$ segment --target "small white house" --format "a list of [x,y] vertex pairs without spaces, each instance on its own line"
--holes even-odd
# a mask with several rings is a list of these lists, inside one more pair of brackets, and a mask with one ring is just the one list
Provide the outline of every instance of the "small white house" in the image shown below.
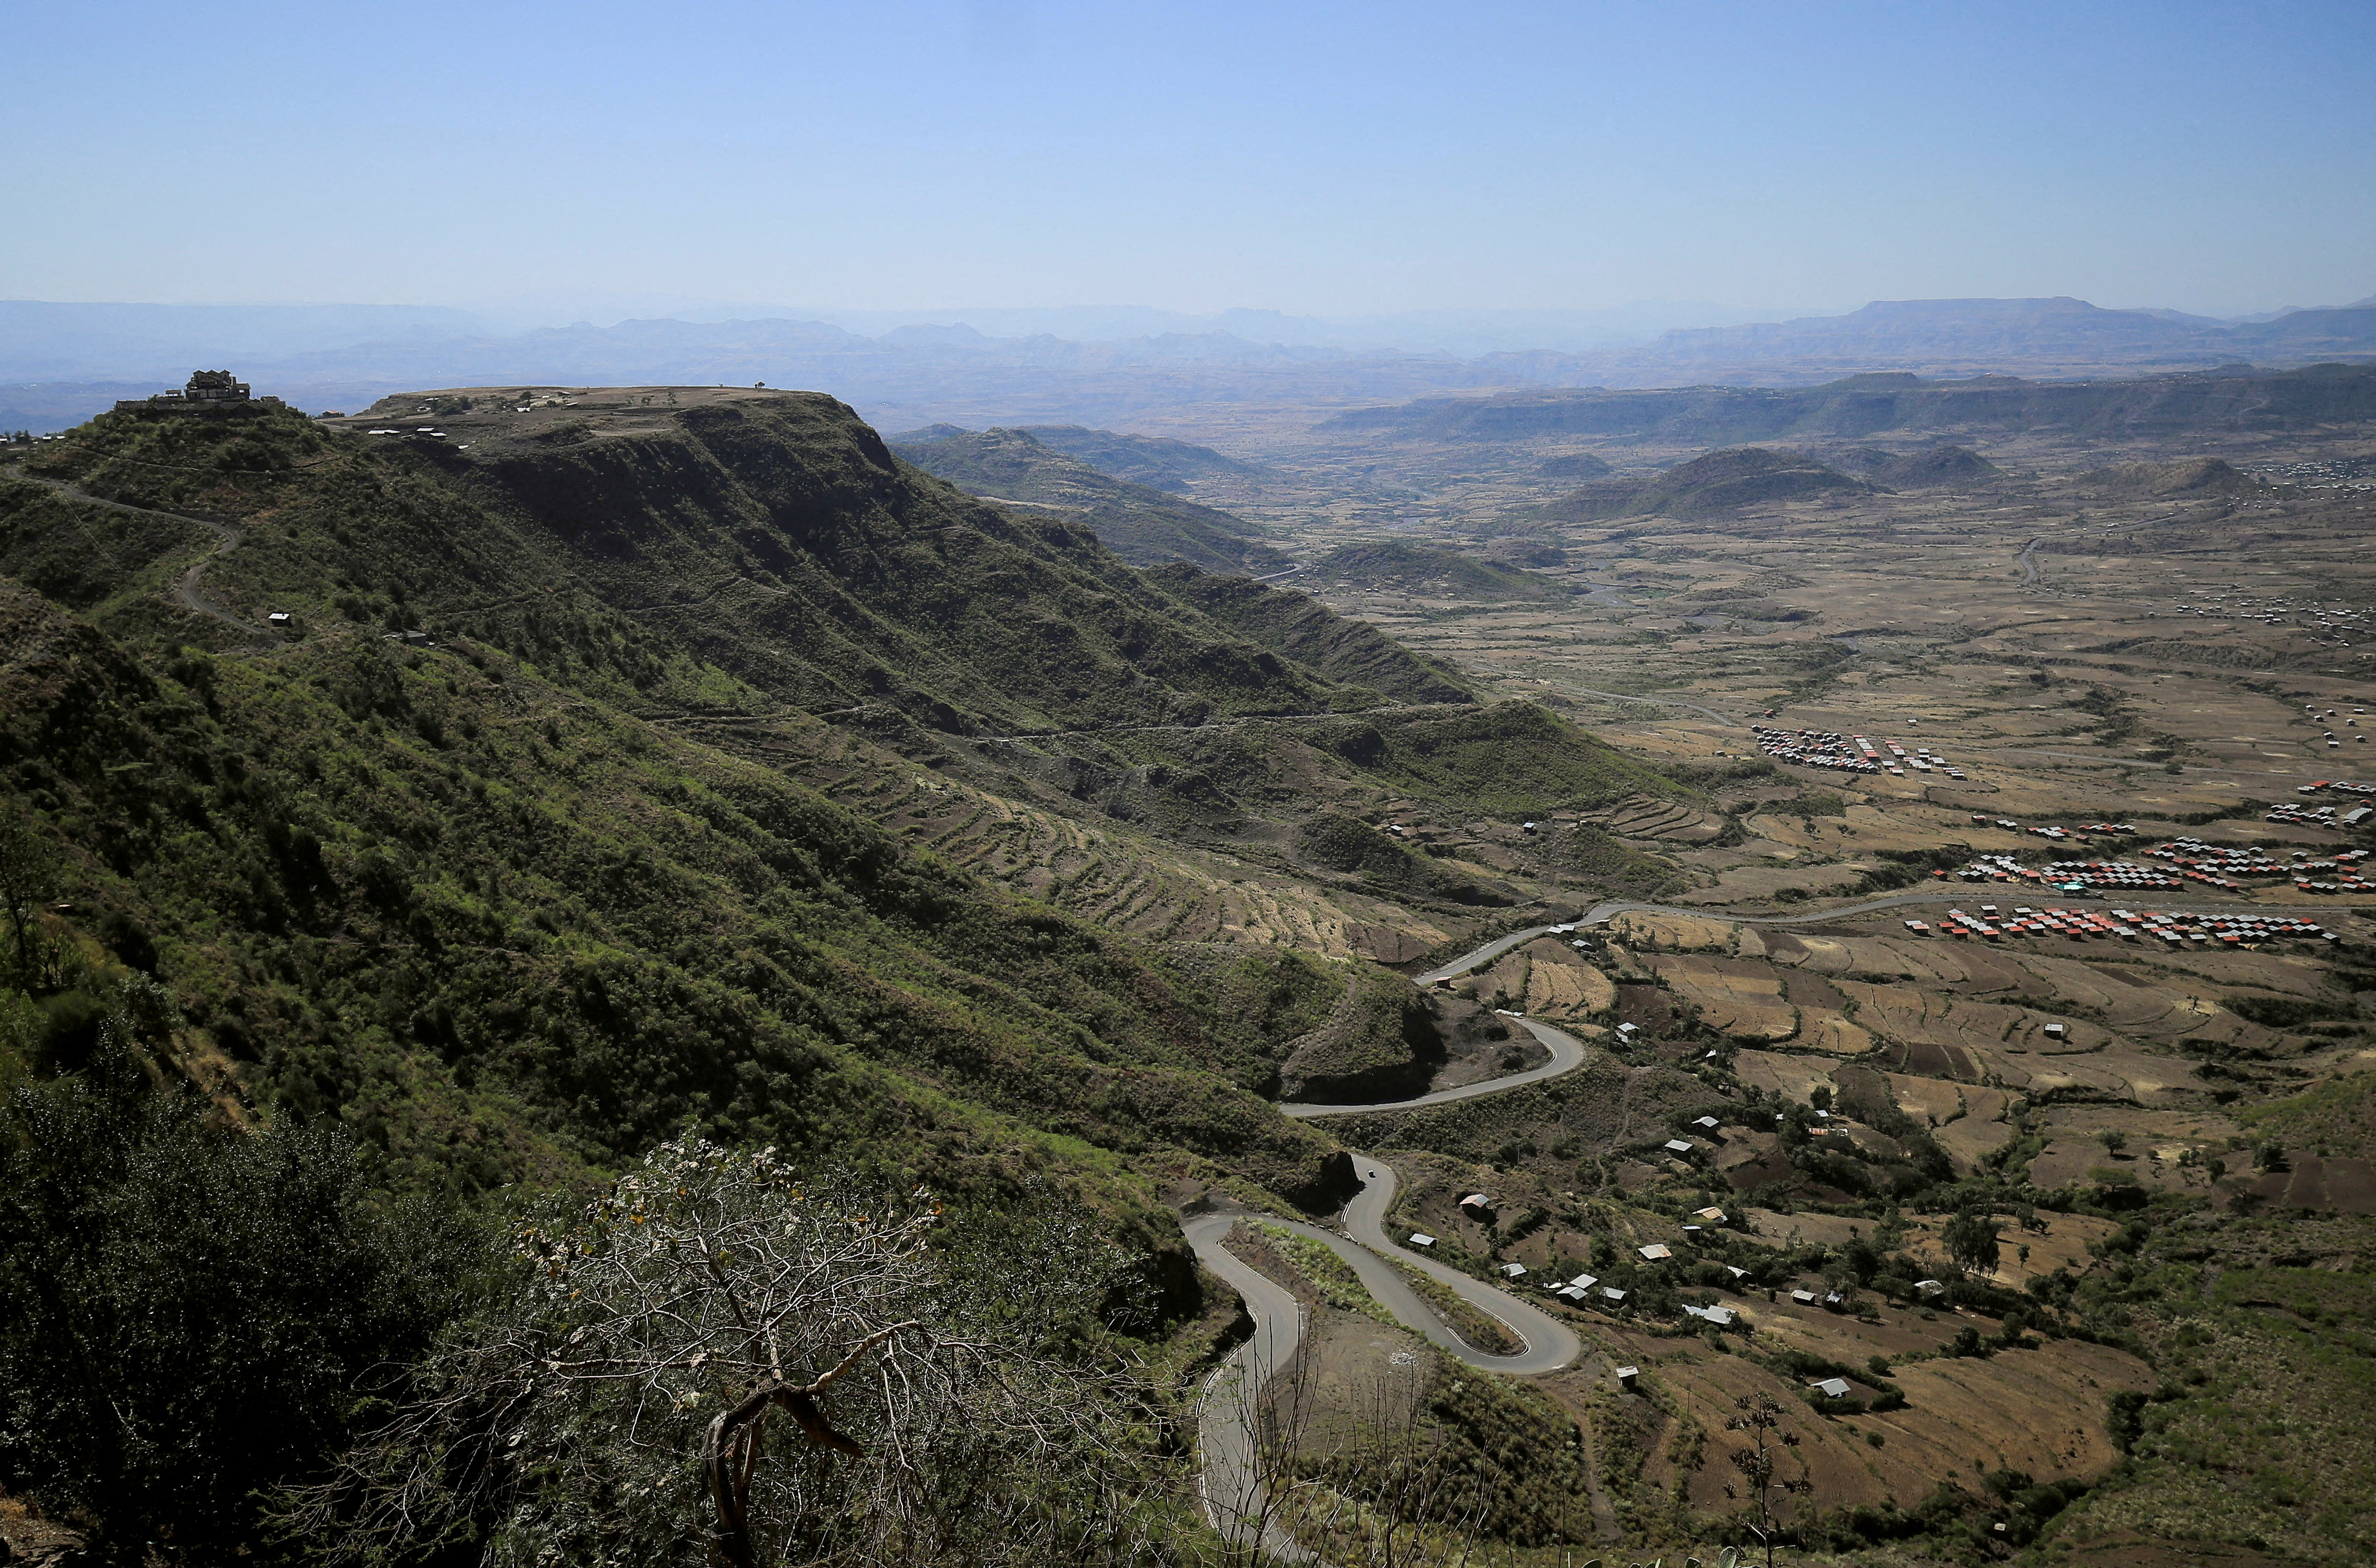
[[1423,1233],[1412,1233],[1408,1239],[1408,1244],[1419,1247],[1431,1247],[1435,1244],[1437,1239],[1431,1235]]
[[294,616],[289,612],[272,612],[267,614],[267,625],[277,629],[284,629],[293,625]]
[[1695,1151],[1695,1146],[1691,1141],[1678,1138],[1668,1140],[1663,1146],[1667,1151],[1679,1156],[1688,1155]]
[[1916,1286],[1917,1291],[1925,1296],[1937,1296],[1944,1293],[1946,1288],[1943,1283],[1934,1278],[1917,1281]]
[[1813,1305],[1818,1299],[1815,1293],[1811,1290],[1800,1289],[1791,1291],[1791,1300],[1802,1305]]
[[1509,1278],[1515,1279],[1523,1277],[1528,1272],[1527,1266],[1517,1262],[1502,1265],[1500,1272]]
[[1586,1273],[1578,1276],[1569,1282],[1570,1287],[1580,1289],[1587,1289],[1598,1284],[1598,1277]]
[[1671,1258],[1672,1254],[1670,1249],[1665,1245],[1656,1243],[1636,1248],[1639,1255],[1646,1261],[1662,1261]]
[[1846,1380],[1835,1378],[1811,1381],[1809,1385],[1820,1391],[1828,1398],[1839,1398],[1847,1396],[1851,1391],[1851,1386]]
[[1727,1223],[1728,1218],[1726,1212],[1719,1207],[1710,1206],[1694,1212],[1694,1218],[1712,1225],[1721,1225]]
[[1638,1367],[1631,1365],[1615,1368],[1615,1375],[1622,1385],[1631,1388],[1639,1375]]
[[1607,1300],[1614,1303],[1622,1303],[1626,1298],[1627,1292],[1622,1289],[1611,1287],[1602,1287],[1600,1294]]

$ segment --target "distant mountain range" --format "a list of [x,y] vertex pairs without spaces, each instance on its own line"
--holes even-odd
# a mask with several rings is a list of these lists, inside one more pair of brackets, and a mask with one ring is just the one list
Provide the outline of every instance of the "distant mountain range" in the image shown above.
[[825,321],[647,319],[495,334],[463,313],[409,307],[176,307],[0,303],[0,423],[59,429],[125,395],[123,384],[161,387],[200,364],[235,367],[258,386],[307,407],[355,407],[390,392],[430,386],[642,384],[784,386],[831,392],[881,425],[1121,425],[1153,410],[1207,403],[1347,404],[1513,387],[1802,386],[1860,372],[1902,371],[1936,378],[2004,373],[2046,379],[2376,359],[2376,300],[2229,323],[2161,310],[2107,310],[2076,299],[1876,302],[1848,315],[1673,328],[1643,342],[1459,352],[1392,348],[1380,336],[1396,320],[1412,326],[1416,340],[1454,341],[1457,316],[1495,318],[1462,341],[1503,340],[1531,325],[1549,340],[1581,331],[1556,313],[1452,313],[1423,332],[1422,318],[1380,318],[1330,344],[1309,319],[1233,312],[1236,327],[1282,328],[1277,339],[1212,328],[1082,340],[1044,333],[998,338],[969,323],[901,323],[872,336]]
[[1417,443],[1506,445],[1574,437],[1650,438],[1674,443],[1724,445],[1779,440],[1852,441],[1889,432],[2001,434],[2053,430],[2079,436],[2168,435],[2186,432],[2287,430],[2376,421],[2376,364],[2321,364],[2283,371],[2222,370],[2055,382],[1990,374],[1933,381],[1904,372],[1864,373],[1810,386],[1785,388],[1709,385],[1650,389],[1539,388],[1467,398],[1432,397],[1396,405],[1348,410],[1322,423],[1323,433]]

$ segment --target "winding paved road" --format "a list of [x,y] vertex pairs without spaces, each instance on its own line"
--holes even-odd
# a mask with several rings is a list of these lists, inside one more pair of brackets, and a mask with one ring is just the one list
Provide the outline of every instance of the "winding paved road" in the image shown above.
[[1423,986],[1463,975],[1536,938],[1604,923],[1620,913],[1638,912],[1715,919],[1754,924],[1792,924],[1816,922],[1917,903],[1951,903],[1970,894],[1923,891],[1891,895],[1853,904],[1798,914],[1756,916],[1731,914],[1711,907],[1687,907],[1620,900],[1603,902],[1572,922],[1527,928],[1487,943],[1443,966],[1415,977],[1414,983]]
[[[1476,1349],[1455,1336],[1408,1287],[1395,1279],[1410,1306],[1408,1311],[1372,1286],[1372,1293],[1406,1323],[1463,1360],[1481,1369],[1519,1375],[1539,1374],[1565,1368],[1583,1355],[1583,1342],[1570,1327],[1533,1305],[1391,1241],[1383,1228],[1399,1182],[1394,1170],[1372,1156],[1356,1156],[1354,1163],[1362,1189],[1348,1203],[1344,1214],[1348,1233],[1370,1255],[1370,1267],[1390,1274],[1378,1260],[1382,1256],[1396,1259],[1434,1277],[1473,1306],[1496,1319],[1526,1343],[1524,1351],[1501,1357]],[[1336,1247],[1342,1256],[1351,1242]]]
[[[1536,1375],[1567,1368],[1585,1353],[1575,1331],[1535,1306],[1389,1241],[1383,1226],[1398,1183],[1393,1170],[1371,1156],[1354,1159],[1362,1187],[1344,1210],[1349,1237],[1302,1222],[1265,1215],[1260,1219],[1326,1246],[1353,1270],[1372,1297],[1402,1324],[1468,1365],[1510,1375]],[[1253,1324],[1253,1333],[1207,1379],[1199,1398],[1200,1486],[1208,1519],[1226,1538],[1242,1545],[1259,1531],[1263,1550],[1290,1562],[1313,1562],[1312,1554],[1266,1516],[1267,1507],[1254,1440],[1255,1400],[1264,1383],[1289,1361],[1301,1343],[1305,1321],[1294,1295],[1226,1250],[1223,1243],[1240,1217],[1219,1213],[1191,1218],[1182,1227],[1198,1260],[1238,1291]],[[1428,1273],[1522,1340],[1525,1348],[1511,1355],[1489,1354],[1457,1336],[1388,1259]]]
[[[1791,925],[1819,922],[1909,906],[2032,897],[2050,902],[2057,899],[2109,903],[2107,898],[2084,899],[2057,890],[1991,885],[1957,885],[1955,889],[1900,893],[1815,911],[1786,915],[1740,915],[1714,907],[1685,907],[1628,901],[1606,901],[1566,926],[1535,926],[1491,941],[1438,968],[1414,978],[1421,986],[1465,974],[1539,936],[1601,924],[1616,915],[1632,912],[1663,914],[1756,925]],[[2126,900],[2129,906],[2179,915],[2247,913],[2299,915],[2340,914],[2366,910],[2371,906],[2336,901],[2315,905],[2282,906],[2243,901],[2216,901],[2181,907],[2139,894]],[[1552,1075],[1538,1071],[1400,1104],[1404,1106],[1434,1102],[1439,1098],[1467,1098]],[[1282,1106],[1291,1115],[1326,1114],[1336,1107]],[[1549,1044],[1542,1027],[1522,1020]],[[1390,1105],[1344,1108],[1348,1110],[1396,1109]]]
[[1200,1392],[1198,1421],[1200,1487],[1208,1520],[1225,1539],[1242,1544],[1259,1530],[1262,1550],[1289,1562],[1309,1562],[1313,1555],[1264,1518],[1265,1502],[1256,1462],[1253,1420],[1254,1399],[1263,1383],[1292,1355],[1303,1333],[1301,1311],[1292,1294],[1227,1251],[1220,1243],[1236,1224],[1237,1216],[1224,1214],[1192,1217],[1182,1227],[1200,1262],[1237,1290],[1253,1324],[1253,1334],[1217,1367]]
[[[1574,1330],[1538,1308],[1393,1241],[1384,1228],[1399,1180],[1384,1161],[1363,1154],[1353,1160],[1360,1188],[1343,1210],[1347,1234],[1269,1215],[1260,1218],[1327,1247],[1351,1268],[1373,1299],[1402,1324],[1469,1365],[1511,1375],[1535,1375],[1565,1368],[1583,1355],[1583,1343]],[[1182,1231],[1200,1262],[1237,1290],[1253,1324],[1253,1336],[1218,1366],[1199,1395],[1198,1422],[1202,1493],[1208,1519],[1226,1538],[1242,1545],[1258,1532],[1262,1550],[1289,1562],[1311,1562],[1313,1556],[1268,1518],[1254,1436],[1254,1402],[1264,1383],[1292,1357],[1303,1336],[1303,1313],[1292,1294],[1227,1251],[1222,1243],[1238,1220],[1235,1215],[1208,1213],[1183,1221]],[[1521,1019],[1553,1052],[1546,1066],[1476,1085],[1375,1106],[1282,1106],[1290,1115],[1310,1116],[1420,1106],[1501,1092],[1572,1070],[1585,1061],[1586,1047],[1561,1030]],[[1525,1347],[1514,1355],[1495,1355],[1470,1345],[1452,1330],[1395,1266],[1396,1261],[1426,1273],[1508,1329]]]
[[1364,1104],[1343,1104],[1290,1102],[1279,1104],[1277,1110],[1291,1117],[1301,1119],[1421,1108],[1496,1094],[1563,1075],[1582,1065],[1587,1053],[1585,1045],[1565,1032],[1528,1018],[1515,1019],[1550,1051],[1550,1058],[1545,1064],[1516,1074],[1465,1085],[1409,1099]]

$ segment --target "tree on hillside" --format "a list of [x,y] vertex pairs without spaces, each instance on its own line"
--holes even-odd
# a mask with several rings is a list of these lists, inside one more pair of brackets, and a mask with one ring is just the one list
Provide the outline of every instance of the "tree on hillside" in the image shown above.
[[1943,1228],[1942,1241],[1953,1262],[1967,1272],[1987,1276],[1995,1273],[2001,1257],[1998,1228],[1993,1216],[1967,1206],[1952,1217]]
[[0,1486],[88,1525],[101,1556],[169,1563],[226,1562],[253,1555],[262,1543],[258,1495],[312,1469],[352,1439],[359,1376],[389,1358],[419,1355],[457,1307],[481,1259],[474,1229],[440,1206],[388,1200],[365,1149],[341,1128],[283,1121],[258,1134],[228,1125],[215,1106],[184,1086],[151,1087],[148,1066],[124,1044],[133,1028],[115,1016],[89,1068],[60,1079],[20,1083],[0,1099]]
[[12,813],[0,813],[0,920],[5,920],[9,934],[9,974],[19,987],[32,990],[38,978],[34,937],[36,918],[41,905],[54,897],[56,871],[53,847],[21,817]]
[[[1774,1545],[1785,1524],[1777,1515],[1777,1507],[1787,1507],[1788,1498],[1811,1495],[1813,1489],[1802,1456],[1798,1458],[1799,1473],[1796,1477],[1780,1474],[1781,1453],[1799,1447],[1798,1433],[1783,1429],[1779,1419],[1782,1408],[1770,1395],[1760,1393],[1737,1397],[1736,1414],[1726,1421],[1726,1431],[1747,1433],[1752,1445],[1733,1451],[1729,1461],[1741,1475],[1755,1518],[1743,1521],[1764,1551],[1767,1568],[1772,1568]],[[1727,1498],[1739,1497],[1733,1483],[1725,1483]]]
[[1112,1281],[1119,1258],[1080,1218],[1050,1210],[994,1250],[933,1245],[941,1210],[920,1196],[891,1206],[796,1175],[767,1149],[741,1155],[693,1137],[665,1145],[578,1214],[517,1232],[521,1282],[504,1310],[453,1340],[421,1372],[419,1395],[329,1482],[299,1494],[286,1520],[292,1531],[357,1562],[481,1535],[485,1562],[709,1561],[740,1568],[776,1563],[1100,1562],[1129,1556],[1144,1475],[1126,1439],[1131,1380],[1067,1351]]

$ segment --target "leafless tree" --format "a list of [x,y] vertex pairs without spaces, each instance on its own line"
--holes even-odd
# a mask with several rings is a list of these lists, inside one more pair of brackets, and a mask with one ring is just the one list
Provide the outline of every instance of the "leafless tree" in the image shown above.
[[[1213,1512],[1227,1563],[1253,1565],[1267,1552],[1276,1558],[1289,1537],[1289,1521],[1303,1514],[1306,1497],[1319,1483],[1301,1471],[1300,1461],[1310,1446],[1318,1403],[1313,1357],[1301,1347],[1281,1368],[1234,1366],[1221,1371],[1205,1396],[1219,1422],[1246,1433],[1246,1462],[1241,1473],[1227,1456],[1206,1451],[1202,1456],[1208,1488],[1217,1482],[1237,1494],[1217,1497]],[[1216,1477],[1217,1467],[1230,1473]]]
[[[1374,1368],[1347,1393],[1332,1443],[1324,1450],[1301,1455],[1297,1468],[1323,1479],[1326,1490],[1305,1496],[1299,1523],[1325,1543],[1325,1558],[1379,1568],[1437,1568],[1473,1562],[1490,1499],[1486,1486],[1466,1485],[1452,1433],[1437,1421],[1423,1419],[1428,1390],[1441,1372],[1423,1359],[1403,1365]],[[1325,1515],[1316,1506],[1325,1498]]]
[[[1768,1394],[1741,1395],[1736,1401],[1736,1414],[1726,1421],[1726,1431],[1748,1433],[1752,1446],[1734,1450],[1729,1460],[1741,1474],[1755,1517],[1746,1525],[1764,1550],[1766,1568],[1772,1568],[1775,1541],[1784,1526],[1776,1515],[1776,1504],[1791,1497],[1810,1495],[1813,1490],[1802,1457],[1798,1457],[1799,1474],[1793,1477],[1779,1474],[1782,1451],[1795,1451],[1800,1443],[1797,1433],[1781,1427],[1781,1406]],[[1731,1483],[1724,1488],[1729,1498],[1739,1496]]]
[[1119,1258],[1085,1221],[1046,1209],[1027,1231],[976,1255],[933,1243],[941,1211],[920,1194],[894,1206],[862,1200],[847,1183],[806,1182],[768,1150],[741,1154],[693,1137],[665,1145],[576,1216],[517,1230],[520,1284],[501,1311],[454,1336],[415,1380],[415,1396],[327,1483],[295,1496],[286,1523],[336,1559],[362,1561],[481,1536],[485,1562],[859,1564],[1135,1562],[1157,1473],[1132,1428],[1145,1408],[1133,1369],[1062,1352],[1063,1336],[1109,1284]]

